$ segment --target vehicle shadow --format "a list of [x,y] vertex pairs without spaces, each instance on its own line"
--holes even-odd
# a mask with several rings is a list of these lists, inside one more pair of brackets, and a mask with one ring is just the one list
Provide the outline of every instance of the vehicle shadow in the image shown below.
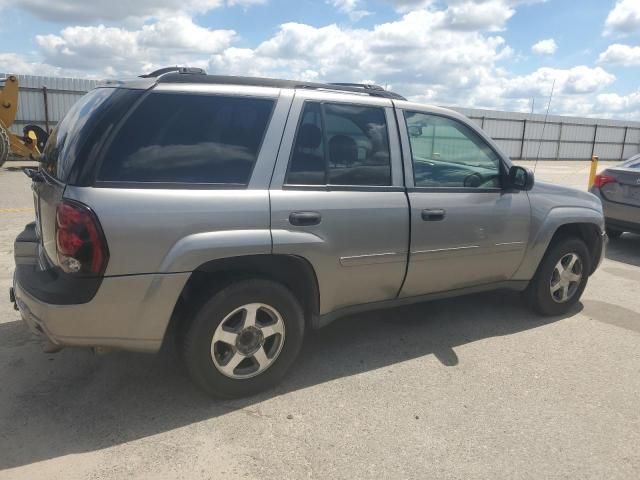
[[486,338],[514,334],[546,325],[576,314],[583,306],[578,305],[575,311],[562,317],[546,318],[538,317],[522,306],[518,295],[512,292],[496,292],[391,309],[344,318],[322,330],[308,334],[300,360],[286,379],[272,390],[253,397],[231,401],[212,400],[193,387],[183,371],[171,347],[156,356],[121,352],[98,357],[85,350],[66,349],[54,356],[41,353],[37,339],[30,336],[20,321],[0,325],[0,470],[71,454],[99,450],[220,416],[292,392],[428,355],[434,355],[444,365],[455,368],[459,360],[453,348]]
[[640,235],[625,233],[619,238],[614,240],[610,240],[606,252],[606,258],[619,262],[625,263],[636,266],[640,266]]

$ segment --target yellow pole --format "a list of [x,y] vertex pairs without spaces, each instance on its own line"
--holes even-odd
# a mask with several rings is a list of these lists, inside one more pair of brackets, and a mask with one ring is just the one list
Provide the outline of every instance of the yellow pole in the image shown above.
[[593,155],[591,160],[590,175],[589,174],[588,189],[589,189],[593,186],[594,180],[596,175],[599,158],[597,155]]

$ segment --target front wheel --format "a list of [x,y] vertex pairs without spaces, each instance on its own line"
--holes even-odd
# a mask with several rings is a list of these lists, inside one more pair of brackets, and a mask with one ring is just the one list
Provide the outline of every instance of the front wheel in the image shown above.
[[301,348],[304,334],[304,315],[300,304],[289,290],[281,284],[266,280],[253,279],[234,283],[218,292],[200,307],[185,335],[183,345],[183,353],[188,371],[196,384],[213,396],[225,398],[241,397],[257,393],[274,385],[285,375],[295,360]]
[[577,238],[567,238],[550,247],[538,268],[525,293],[529,305],[540,314],[550,316],[563,314],[570,310],[579,300],[586,286],[590,270],[590,258],[588,248],[582,240]]

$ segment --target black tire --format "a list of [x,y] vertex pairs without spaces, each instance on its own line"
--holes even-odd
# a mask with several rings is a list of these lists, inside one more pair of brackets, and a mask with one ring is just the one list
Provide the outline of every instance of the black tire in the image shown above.
[[614,229],[607,227],[606,230],[607,235],[609,238],[610,239],[617,239],[621,236],[623,232],[619,230]]
[[[550,246],[538,268],[525,293],[525,297],[530,307],[539,314],[546,316],[562,315],[572,309],[579,300],[586,286],[591,266],[589,251],[584,241],[575,237],[570,237],[558,241]],[[572,252],[577,255],[582,265],[581,278],[577,285],[572,296],[565,301],[560,303],[553,298],[550,287],[555,268],[559,261]]]
[[[187,369],[194,382],[206,392],[212,396],[220,398],[236,398],[252,395],[267,389],[278,383],[286,374],[298,355],[303,342],[305,325],[303,309],[295,297],[286,287],[273,281],[258,279],[251,279],[236,282],[220,290],[198,308],[183,338],[182,345],[182,352]],[[285,327],[285,333],[281,350],[271,365],[262,372],[250,378],[231,378],[220,372],[214,363],[211,352],[213,337],[217,328],[224,319],[237,308],[250,303],[264,303],[276,309],[280,315]]]

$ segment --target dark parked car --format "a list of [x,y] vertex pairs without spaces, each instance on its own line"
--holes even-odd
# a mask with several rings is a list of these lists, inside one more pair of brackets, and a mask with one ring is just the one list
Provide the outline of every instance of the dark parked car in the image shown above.
[[601,199],[604,211],[607,232],[610,238],[618,238],[624,232],[640,233],[640,153],[619,165],[605,170],[595,177],[595,182],[590,191]]

